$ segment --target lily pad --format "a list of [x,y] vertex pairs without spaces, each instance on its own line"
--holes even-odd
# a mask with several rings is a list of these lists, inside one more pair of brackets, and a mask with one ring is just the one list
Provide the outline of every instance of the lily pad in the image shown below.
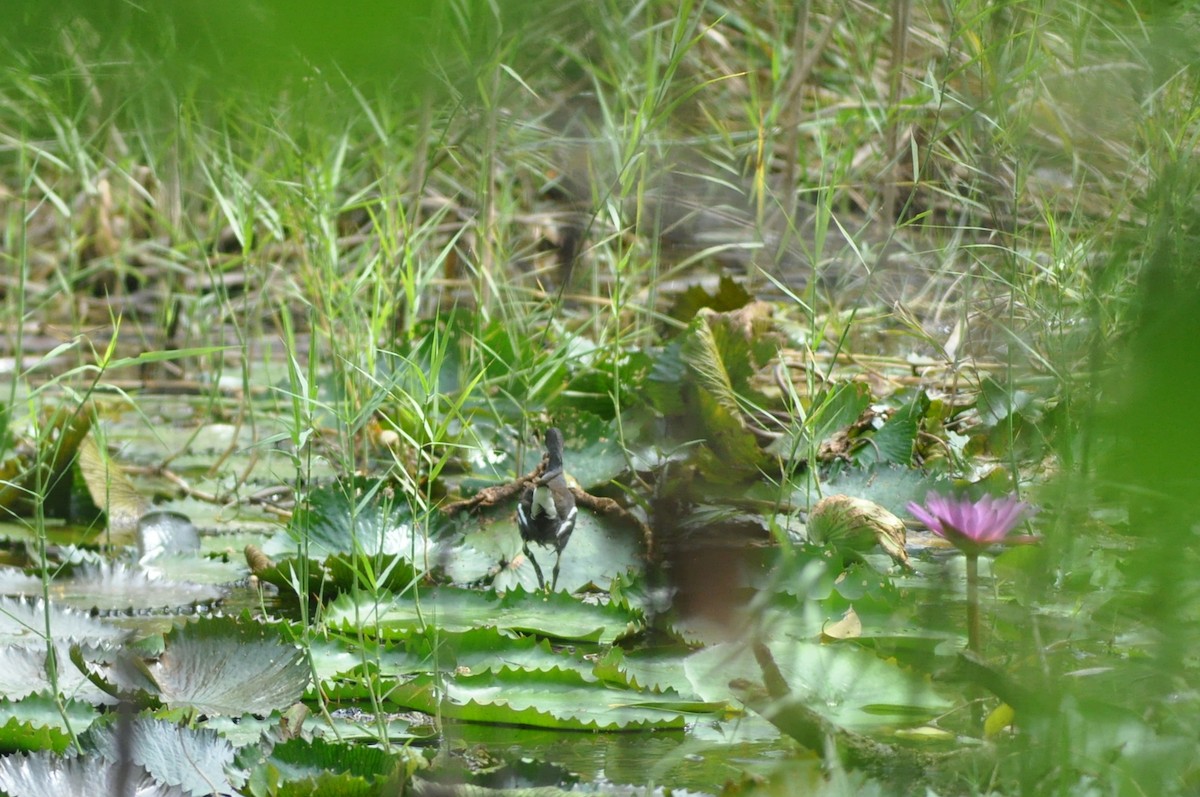
[[401,792],[407,768],[405,758],[374,748],[331,743],[319,738],[309,740],[293,739],[275,746],[265,761],[265,771],[258,777],[272,780],[273,793],[296,795],[321,795],[332,794],[368,797],[373,795],[394,794]]
[[92,707],[79,701],[65,701],[60,708],[59,702],[46,694],[38,694],[17,701],[0,700],[0,751],[11,752],[22,750],[49,750],[60,753],[68,749],[77,734],[82,732],[101,715]]
[[[149,773],[157,782],[176,787],[193,796],[230,793],[245,780],[245,776],[234,764],[235,749],[214,730],[189,727],[147,716],[139,716],[127,727],[111,724],[101,729],[93,728],[88,741],[107,761],[118,764],[127,753],[131,761]],[[130,738],[120,738],[126,733]]]
[[299,553],[315,560],[338,554],[375,556],[380,555],[399,555],[418,562],[428,553],[427,539],[416,531],[411,512],[403,500],[393,494],[391,486],[379,480],[359,479],[314,490],[293,517],[284,535],[276,535],[263,549],[269,555],[274,556]]
[[443,587],[423,593],[419,598],[382,594],[378,597],[342,595],[330,605],[326,617],[331,626],[377,633],[384,638],[399,638],[422,630],[432,623],[445,630],[462,632],[481,627],[492,627],[535,634],[553,638],[610,644],[641,629],[642,622],[639,614],[611,603],[585,604],[563,593],[550,595],[526,593],[519,588],[511,591],[502,599],[496,596],[462,589]]
[[506,671],[442,680],[443,699],[437,703],[437,676],[421,676],[401,684],[389,693],[389,699],[403,706],[460,720],[551,728],[606,731],[678,728],[683,726],[686,715],[712,713],[722,709],[724,705],[685,699],[674,693],[641,692],[583,680],[577,673],[562,669],[535,673]]
[[126,767],[111,763],[97,756],[66,758],[46,752],[0,757],[0,790],[12,797],[61,797],[65,795],[104,795],[132,793],[142,797],[185,797],[189,794],[181,788],[160,783],[139,767]]
[[[846,730],[863,731],[893,726],[918,724],[949,708],[953,704],[936,693],[925,679],[857,647],[824,645],[795,639],[779,638],[767,644],[791,692],[809,708]],[[693,654],[685,663],[686,671],[697,693],[706,700],[730,699],[729,681],[739,678],[756,683],[763,682],[763,673],[748,645],[740,643],[722,643]]]
[[[12,699],[20,699],[37,692],[50,693],[55,690],[66,698],[99,705],[116,703],[115,698],[92,683],[73,663],[70,645],[57,641],[54,647],[57,666],[55,677],[51,680],[46,648],[16,647],[0,648],[0,696]],[[76,650],[85,662],[100,661],[112,653],[110,649],[76,646]]]
[[148,669],[164,703],[172,707],[189,707],[206,714],[260,714],[287,707],[301,698],[310,680],[310,673],[300,650],[281,641],[279,637],[265,627],[240,624],[226,618],[200,620],[173,631],[166,639],[166,648],[159,660]]
[[50,628],[56,640],[69,643],[100,642],[119,639],[125,635],[124,631],[110,624],[79,611],[51,603],[48,608],[41,599],[31,601],[0,598],[0,645],[15,645],[45,648],[44,628]]

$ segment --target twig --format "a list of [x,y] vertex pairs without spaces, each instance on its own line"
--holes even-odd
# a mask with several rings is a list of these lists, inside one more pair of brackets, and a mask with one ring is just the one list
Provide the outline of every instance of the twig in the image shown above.
[[534,470],[512,482],[483,489],[470,498],[448,503],[441,507],[443,512],[448,515],[453,515],[461,511],[493,506],[511,500],[522,492],[527,486],[531,485],[544,470],[545,463],[541,462]]

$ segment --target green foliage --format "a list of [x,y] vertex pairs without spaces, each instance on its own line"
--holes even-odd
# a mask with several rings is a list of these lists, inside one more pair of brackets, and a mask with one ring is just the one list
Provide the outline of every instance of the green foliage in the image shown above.
[[905,466],[911,464],[922,421],[930,405],[929,398],[922,392],[914,396],[911,400],[891,414],[883,424],[872,434],[866,437],[867,443],[858,449],[858,461],[860,465],[898,465]]
[[[536,753],[605,785],[660,784],[675,790],[746,792],[753,777],[814,793],[1188,794],[1195,783],[1195,424],[1189,424],[1197,328],[1196,14],[1185,4],[892,3],[857,14],[836,3],[396,3],[357,14],[326,4],[253,0],[195,8],[70,0],[53,6],[15,2],[0,33],[0,209],[7,231],[0,241],[0,540],[0,691],[4,699],[4,793],[394,793],[408,789],[415,761],[389,748],[422,736],[445,754],[472,725],[523,726],[562,730],[672,730],[610,742],[629,757],[565,761],[560,736]],[[1040,504],[1039,543],[980,557],[985,627],[982,662],[962,662],[964,563],[910,522],[911,574],[865,545],[854,557],[807,529],[808,511],[824,495],[871,499],[904,519],[907,502],[938,489],[1019,492]],[[567,433],[566,471],[584,491],[619,502],[624,518],[582,504],[556,595],[538,594],[513,521],[515,495],[540,454],[532,433],[553,424]],[[151,507],[192,514],[204,553],[157,560],[155,574],[137,569],[117,527]],[[823,738],[861,731],[889,747],[843,770],[810,733],[816,713]],[[108,513],[108,531],[55,526],[80,517],[80,474]],[[173,614],[215,607],[238,618],[179,627]],[[982,720],[1002,699],[1012,706],[1015,733]],[[249,584],[238,552],[248,543],[267,549]],[[893,738],[900,727],[923,767],[904,769]],[[125,783],[112,753],[128,742],[137,752]],[[117,697],[160,712],[124,723]],[[510,485],[516,491],[472,509],[456,503]],[[810,749],[800,762],[782,754],[781,731]],[[78,446],[91,423],[105,432],[94,452]],[[697,550],[709,552],[712,570],[688,571]],[[112,477],[124,462],[137,491]]]
[[156,695],[168,708],[188,708],[204,714],[264,714],[283,709],[300,699],[310,680],[310,670],[300,651],[260,624],[245,624],[223,619],[201,619],[178,628],[167,635],[163,654],[147,671],[156,689]]
[[407,773],[403,757],[380,750],[360,746],[354,747],[330,743],[320,739],[291,739],[274,746],[264,760],[258,763],[250,777],[250,793],[256,795],[277,794],[298,795],[360,795],[364,797],[391,794],[404,783]]
[[[782,639],[768,644],[781,671],[796,698],[842,728],[856,730],[900,724],[917,724],[950,707],[951,703],[916,675],[854,647],[825,645]],[[693,655],[686,663],[686,671],[698,694],[709,700],[729,699],[729,681],[738,677],[752,681],[761,681],[762,673],[751,652],[743,646],[715,645]]]
[[623,731],[682,728],[687,714],[710,714],[722,708],[723,704],[706,703],[668,693],[651,693],[589,682],[576,673],[564,669],[532,672],[503,672],[461,676],[440,682],[432,676],[421,676],[398,684],[388,692],[389,700],[404,707],[461,720],[572,730],[603,731]]
[[474,591],[443,587],[423,596],[410,598],[380,593],[356,598],[343,594],[330,604],[326,617],[328,624],[348,630],[363,629],[386,638],[400,638],[425,629],[431,611],[439,628],[453,632],[485,626],[543,635],[558,639],[610,644],[640,630],[641,622],[637,614],[611,603],[588,605],[580,602],[561,592],[547,596],[527,593],[518,588],[498,597]]
[[96,709],[81,701],[71,701],[65,705],[65,713],[53,696],[44,693],[36,695],[24,695],[21,700],[0,699],[0,749],[7,753],[23,751],[49,751],[61,754],[67,751],[74,741],[74,734],[82,732],[100,716]]

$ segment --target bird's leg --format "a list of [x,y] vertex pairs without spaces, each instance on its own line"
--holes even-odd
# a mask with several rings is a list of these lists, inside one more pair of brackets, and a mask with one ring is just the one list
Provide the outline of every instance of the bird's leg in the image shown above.
[[[545,585],[544,581],[544,577],[539,565],[529,548],[527,542],[523,542],[523,552],[532,564],[534,568],[537,577],[539,590],[544,590]],[[557,563],[554,573],[557,577]]]
[[558,579],[561,561],[561,550],[556,550],[556,559],[552,574],[551,591],[552,593],[556,591],[557,579]]

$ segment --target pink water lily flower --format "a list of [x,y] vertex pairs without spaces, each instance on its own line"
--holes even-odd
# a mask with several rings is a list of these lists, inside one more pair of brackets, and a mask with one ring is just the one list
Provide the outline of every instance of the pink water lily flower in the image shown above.
[[962,497],[932,495],[926,496],[925,507],[910,501],[908,511],[936,534],[946,539],[964,551],[977,552],[990,545],[1003,542],[1027,542],[1025,538],[1009,538],[1010,532],[1025,519],[1036,512],[1035,508],[1011,495],[1003,497],[986,496],[975,501]]

